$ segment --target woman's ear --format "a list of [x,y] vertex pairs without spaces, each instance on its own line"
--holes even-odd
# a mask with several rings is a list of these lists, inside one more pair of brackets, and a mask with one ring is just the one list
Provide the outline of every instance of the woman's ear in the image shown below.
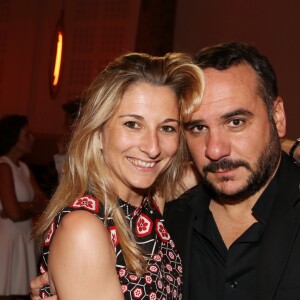
[[284,137],[286,133],[286,118],[284,108],[283,100],[282,98],[278,96],[274,101],[273,108],[273,117],[277,130],[279,137]]
[[100,150],[104,149],[103,148],[103,135],[101,131],[99,133],[99,140]]

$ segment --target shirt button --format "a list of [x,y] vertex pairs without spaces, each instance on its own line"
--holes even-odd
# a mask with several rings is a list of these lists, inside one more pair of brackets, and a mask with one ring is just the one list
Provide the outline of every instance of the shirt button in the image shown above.
[[238,284],[236,281],[234,281],[230,283],[230,287],[234,289],[235,288],[237,288]]

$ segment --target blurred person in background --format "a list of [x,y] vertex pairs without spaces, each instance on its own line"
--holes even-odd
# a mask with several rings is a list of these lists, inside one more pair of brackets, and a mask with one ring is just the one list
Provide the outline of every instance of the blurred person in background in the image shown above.
[[0,223],[0,299],[4,300],[25,299],[20,296],[25,296],[29,294],[28,281],[37,275],[37,266],[35,248],[35,243],[30,238],[32,226],[32,218],[42,211],[47,199],[39,187],[34,178],[27,165],[21,161],[22,157],[31,152],[34,139],[30,131],[27,117],[20,115],[9,115],[0,119]]
[[65,161],[66,153],[68,144],[73,132],[73,126],[77,118],[78,118],[83,101],[82,99],[77,98],[67,102],[62,105],[62,108],[65,114],[64,127],[64,132],[58,140],[57,144],[58,148],[59,151],[53,157],[58,177],[58,181],[61,176],[63,165]]

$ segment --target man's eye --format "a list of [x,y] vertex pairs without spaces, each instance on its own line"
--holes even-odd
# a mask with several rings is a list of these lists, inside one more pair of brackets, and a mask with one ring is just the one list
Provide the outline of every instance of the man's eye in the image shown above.
[[138,124],[136,122],[132,121],[127,121],[126,123],[125,121],[125,126],[129,127],[130,128],[138,128]]
[[201,125],[194,125],[196,126],[192,126],[189,130],[194,133],[203,132],[205,130],[205,126]]
[[234,119],[229,122],[229,126],[233,127],[237,127],[242,126],[245,122],[243,120],[239,119]]

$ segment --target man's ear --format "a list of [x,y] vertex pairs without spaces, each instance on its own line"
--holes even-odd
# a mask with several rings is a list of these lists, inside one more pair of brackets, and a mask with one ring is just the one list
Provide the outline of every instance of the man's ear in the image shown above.
[[277,130],[279,137],[284,137],[286,133],[286,118],[284,108],[283,99],[279,96],[274,100],[273,109],[273,117]]

